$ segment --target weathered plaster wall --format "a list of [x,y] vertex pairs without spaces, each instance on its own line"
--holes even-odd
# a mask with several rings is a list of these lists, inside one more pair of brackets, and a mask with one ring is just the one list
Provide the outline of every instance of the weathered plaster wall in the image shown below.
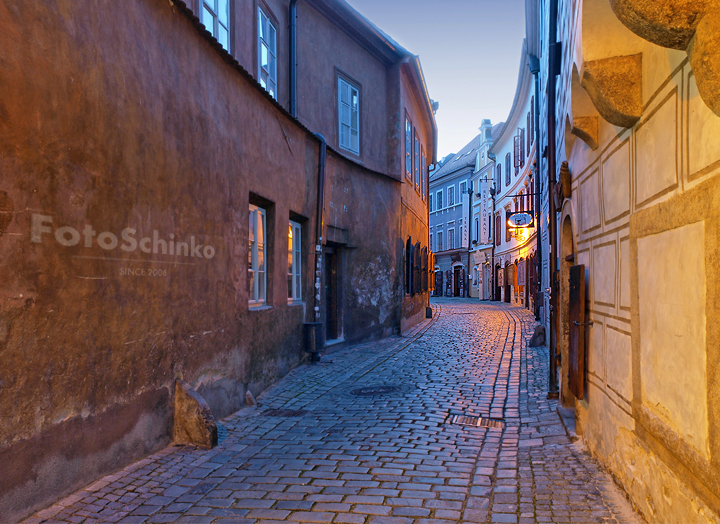
[[[388,169],[387,139],[388,135],[388,118],[387,69],[380,61],[360,46],[344,31],[306,2],[298,2],[298,109],[298,118],[309,128],[322,134],[331,146],[339,150],[337,102],[337,75],[343,75],[360,89],[360,155],[340,150],[349,157],[358,160],[367,168],[383,173],[395,173]],[[328,86],[334,86],[334,91],[329,91]]]
[[[170,442],[174,379],[183,377],[204,396],[216,416],[223,417],[242,406],[247,389],[257,394],[302,361],[302,322],[310,318],[309,303],[314,272],[311,250],[314,235],[319,141],[296,124],[200,33],[179,5],[157,0],[131,0],[120,3],[60,0],[37,3],[17,0],[0,4],[0,200],[0,372],[0,463],[9,466],[0,480],[0,515],[11,521]],[[401,198],[398,183],[329,151],[324,221],[348,232],[343,285],[345,332],[348,340],[387,335],[399,327],[402,314],[399,271],[402,265]],[[262,202],[267,212],[267,308],[247,310],[248,203]],[[303,305],[287,304],[287,230],[289,217],[303,222]]]

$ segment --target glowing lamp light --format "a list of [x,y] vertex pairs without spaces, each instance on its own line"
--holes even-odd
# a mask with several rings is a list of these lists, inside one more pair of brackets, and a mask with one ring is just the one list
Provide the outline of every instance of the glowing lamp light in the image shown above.
[[529,237],[529,232],[527,228],[518,228],[516,231],[517,238],[518,242],[523,243],[527,241]]

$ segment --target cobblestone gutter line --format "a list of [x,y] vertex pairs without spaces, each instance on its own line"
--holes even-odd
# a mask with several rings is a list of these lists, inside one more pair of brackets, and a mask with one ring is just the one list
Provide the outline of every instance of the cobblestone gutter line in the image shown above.
[[[241,411],[222,421],[220,445],[211,451],[187,446],[169,448],[100,481],[34,516],[27,522],[191,522],[387,524],[447,524],[459,522],[641,522],[617,488],[582,448],[568,440],[552,402],[546,399],[547,350],[526,347],[535,322],[525,309],[461,300],[442,300],[435,302],[435,316],[404,336],[358,345],[327,356],[320,365],[302,366],[258,398],[260,407]],[[504,419],[504,428],[467,426],[452,423],[452,414]]]

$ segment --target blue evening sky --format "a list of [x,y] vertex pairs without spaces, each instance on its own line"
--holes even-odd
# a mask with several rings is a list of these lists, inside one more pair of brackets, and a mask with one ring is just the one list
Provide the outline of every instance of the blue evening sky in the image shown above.
[[430,95],[441,104],[436,115],[439,131],[438,159],[457,151],[477,135],[482,118],[490,118],[494,124],[505,120],[510,110],[516,87],[522,42],[525,33],[524,0],[346,0],[358,11],[411,52],[420,56]]

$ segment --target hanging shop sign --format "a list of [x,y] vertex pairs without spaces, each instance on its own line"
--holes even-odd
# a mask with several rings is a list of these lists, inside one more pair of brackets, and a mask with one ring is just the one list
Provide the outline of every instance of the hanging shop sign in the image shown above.
[[528,212],[506,212],[506,218],[507,224],[509,228],[523,228],[534,227],[534,220],[532,214]]

